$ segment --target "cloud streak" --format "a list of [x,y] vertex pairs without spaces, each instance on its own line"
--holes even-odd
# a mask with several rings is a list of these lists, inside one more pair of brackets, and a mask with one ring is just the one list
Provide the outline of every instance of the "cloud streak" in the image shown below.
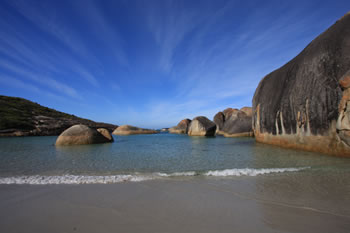
[[3,75],[1,76],[0,77],[0,83],[5,86],[9,86],[13,87],[17,89],[21,89],[21,91],[29,91],[33,93],[42,95],[42,94],[50,98],[61,101],[66,101],[68,100],[61,96],[55,94],[41,89],[36,86],[29,83],[24,82],[18,79],[4,75]]
[[76,10],[82,17],[86,21],[88,25],[92,25],[90,26],[96,37],[103,41],[104,45],[108,45],[108,49],[112,52],[115,59],[120,66],[128,67],[129,63],[126,55],[123,48],[123,40],[120,35],[116,26],[111,24],[107,18],[106,18],[98,4],[93,0],[85,0],[83,9],[77,2],[71,2]]
[[174,55],[176,49],[184,39],[187,34],[200,22],[196,17],[196,12],[187,9],[181,8],[181,4],[179,1],[165,0],[167,1],[162,1],[157,4],[150,4],[146,9],[146,19],[149,29],[153,35],[155,40],[158,45],[160,50],[159,63],[160,68],[165,72],[171,72],[174,63],[173,59]]
[[[38,51],[33,52],[28,45],[26,46],[24,41],[26,41],[25,37],[12,30],[11,33],[16,35],[16,37],[8,33],[3,39],[8,41],[7,43],[20,53],[26,56],[35,62],[42,67],[48,68],[56,72],[61,72],[69,69],[76,73],[80,77],[84,79],[94,86],[98,87],[98,82],[94,75],[84,67],[73,57],[78,57],[79,60],[88,60],[90,65],[96,70],[100,70],[101,64],[99,64],[98,59],[92,54],[89,51],[84,44],[84,40],[79,37],[76,32],[65,25],[65,23],[56,17],[55,18],[56,12],[52,11],[52,7],[45,6],[45,4],[38,4],[39,6],[35,7],[26,1],[12,1],[13,6],[27,19],[52,36],[58,41],[65,45],[69,52],[64,52],[64,50],[57,50],[54,45],[48,43],[41,38],[37,38],[47,50],[41,51],[42,55],[38,55]],[[57,64],[58,57],[64,64]],[[69,55],[70,51],[76,54],[74,55]],[[10,53],[4,49],[2,50],[9,54]],[[46,51],[50,51],[49,55]],[[102,71],[98,71],[97,72],[102,73]]]
[[52,78],[41,75],[27,69],[14,65],[2,60],[0,60],[0,68],[2,68],[15,74],[27,79],[29,79],[38,83],[56,90],[57,91],[65,94],[68,96],[78,99],[82,99],[82,98],[77,92],[75,89]]

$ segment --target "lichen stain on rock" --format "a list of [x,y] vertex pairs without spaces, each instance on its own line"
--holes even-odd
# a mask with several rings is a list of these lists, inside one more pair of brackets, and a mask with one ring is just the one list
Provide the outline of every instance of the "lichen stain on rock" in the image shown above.
[[[316,135],[311,133],[308,115],[308,100],[305,104],[305,112],[297,111],[296,116],[297,121],[296,126],[297,130],[296,133],[288,134],[280,130],[282,124],[282,130],[283,128],[283,118],[278,110],[276,117],[276,134],[272,134],[267,132],[262,132],[260,129],[260,104],[258,104],[254,112],[253,124],[254,134],[256,141],[268,144],[281,146],[287,148],[300,149],[315,152],[319,152],[332,155],[350,157],[350,98],[346,97],[348,101],[342,101],[343,106],[339,108],[341,111],[337,121],[332,121],[327,132],[322,135]],[[348,90],[350,93],[350,87]]]
[[350,75],[348,75],[349,71],[344,77],[340,79],[339,83],[342,88],[343,92],[343,95],[341,100],[339,104],[339,115],[336,126],[336,130],[340,139],[344,143],[348,146],[350,146]]

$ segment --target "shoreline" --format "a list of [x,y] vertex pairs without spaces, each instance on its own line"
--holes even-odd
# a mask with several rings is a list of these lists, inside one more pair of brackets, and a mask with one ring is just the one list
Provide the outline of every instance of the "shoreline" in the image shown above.
[[219,177],[223,178],[227,177],[229,179],[233,177],[238,177],[242,176],[253,177],[261,175],[297,172],[310,169],[312,167],[291,167],[289,168],[239,168],[216,170],[211,170],[199,172],[200,171],[188,171],[167,173],[165,172],[141,173],[137,172],[133,173],[110,175],[71,175],[67,174],[57,175],[30,175],[8,176],[0,176],[0,185],[13,185],[11,184],[20,185],[48,185],[71,184],[111,184],[129,182],[140,182],[152,180],[177,179],[175,178],[183,179],[186,177],[190,178],[201,177]]
[[[330,187],[321,183],[326,176],[307,178],[300,183],[300,177],[292,179],[287,175],[281,174],[272,176],[242,177],[235,177],[231,179],[223,179],[215,177],[199,177],[188,179],[156,180],[110,184],[52,185],[0,185],[0,232],[161,232],[331,232],[344,233],[350,231],[350,198],[346,196],[350,188],[337,185]],[[316,189],[306,189],[310,182],[320,182]],[[343,182],[349,182],[345,176]]]

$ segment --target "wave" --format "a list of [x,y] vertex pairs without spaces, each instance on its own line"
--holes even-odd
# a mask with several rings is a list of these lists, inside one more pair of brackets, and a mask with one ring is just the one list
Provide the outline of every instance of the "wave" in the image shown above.
[[231,176],[254,176],[273,173],[293,172],[294,172],[302,170],[309,168],[310,167],[304,167],[302,168],[274,168],[254,169],[249,168],[239,169],[230,169],[211,171],[210,171],[204,174],[207,176],[216,176],[220,177]]
[[49,176],[43,176],[39,175],[29,176],[1,177],[0,180],[0,184],[27,184],[36,185],[59,184],[107,184],[127,182],[138,182],[158,179],[175,177],[198,176],[202,175],[203,176],[226,177],[233,176],[254,176],[268,174],[272,173],[295,172],[303,170],[310,167],[303,167],[301,168],[271,168],[255,169],[251,168],[218,170],[210,171],[203,173],[192,171],[186,172],[164,173],[160,173],[142,174],[136,173],[132,175],[115,175],[101,176],[79,175],[71,175]]

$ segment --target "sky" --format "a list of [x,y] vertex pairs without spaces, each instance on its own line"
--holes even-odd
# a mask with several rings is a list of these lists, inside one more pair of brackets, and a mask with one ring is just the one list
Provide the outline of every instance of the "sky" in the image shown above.
[[264,76],[283,65],[298,54],[317,36],[333,24],[350,9],[350,0],[315,1],[266,1],[178,0],[174,1],[160,0],[110,0],[97,1],[91,0],[55,0],[32,1],[0,0],[0,94],[25,98],[51,108],[95,121],[112,123],[118,125],[129,124],[141,127],[154,128],[170,127],[176,125],[181,119],[203,115],[211,119],[217,112],[229,107],[238,108],[252,105],[252,98],[259,82]]

